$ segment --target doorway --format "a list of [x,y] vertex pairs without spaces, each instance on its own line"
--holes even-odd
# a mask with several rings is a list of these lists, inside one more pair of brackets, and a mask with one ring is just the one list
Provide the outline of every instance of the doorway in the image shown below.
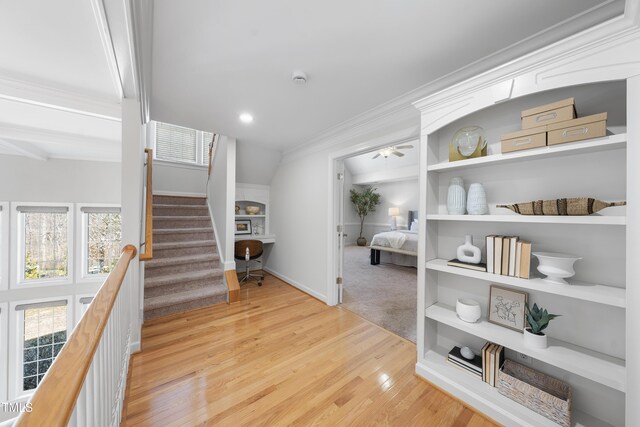
[[[342,156],[334,161],[335,182],[333,187],[334,211],[333,216],[337,231],[331,258],[336,270],[336,286],[337,302],[342,307],[408,340],[416,342],[417,277],[417,229],[412,229],[413,218],[417,220],[419,192],[418,178],[419,146],[417,138],[413,138],[365,151]],[[367,194],[378,200],[371,210],[362,211],[362,205],[356,205]],[[360,236],[367,242],[363,245],[358,245],[357,241]]]

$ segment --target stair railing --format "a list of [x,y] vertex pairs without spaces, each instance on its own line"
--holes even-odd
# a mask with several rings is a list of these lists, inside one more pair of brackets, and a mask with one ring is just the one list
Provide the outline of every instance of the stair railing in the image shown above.
[[140,261],[147,261],[153,259],[153,188],[152,184],[153,166],[153,150],[149,148],[145,148],[146,160],[144,166],[147,169],[143,181],[144,204],[142,217],[144,221],[143,227],[144,233],[144,240],[139,247],[144,248],[144,252],[141,252],[139,257]]
[[120,422],[126,384],[130,351],[131,325],[131,280],[124,281],[130,262],[136,255],[136,247],[127,244],[123,249],[118,262],[103,284],[30,399],[31,412],[23,412],[15,422],[15,427],[36,426],[59,427],[66,426],[118,426]]

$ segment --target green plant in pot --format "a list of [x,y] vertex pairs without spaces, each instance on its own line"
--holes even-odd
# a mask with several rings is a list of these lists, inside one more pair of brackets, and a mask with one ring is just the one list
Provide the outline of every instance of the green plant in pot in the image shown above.
[[531,309],[528,304],[525,304],[526,312],[526,322],[527,326],[524,332],[524,343],[527,347],[544,349],[548,347],[547,340],[547,336],[542,331],[546,329],[550,321],[555,318],[561,315],[551,314],[545,309],[539,308],[535,302]]
[[371,187],[367,187],[361,193],[354,189],[350,189],[350,199],[354,206],[356,212],[360,219],[360,232],[357,241],[358,246],[365,246],[367,242],[363,235],[364,220],[368,214],[375,211],[375,207],[380,204],[380,199],[381,195],[375,191],[376,189]]

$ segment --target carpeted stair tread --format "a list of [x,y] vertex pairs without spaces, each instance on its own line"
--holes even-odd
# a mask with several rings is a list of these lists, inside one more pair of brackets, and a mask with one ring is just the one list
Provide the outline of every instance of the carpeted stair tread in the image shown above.
[[157,229],[153,229],[153,234],[179,234],[194,233],[211,232],[213,228],[209,227],[201,227],[197,228],[179,228]]
[[150,268],[170,266],[177,265],[194,263],[206,261],[216,261],[220,259],[218,254],[211,253],[207,253],[199,255],[191,255],[176,257],[169,257],[165,258],[153,259],[149,261],[146,261],[145,268]]
[[201,240],[199,241],[175,242],[158,243],[154,243],[154,251],[166,249],[171,249],[188,248],[197,247],[216,246],[216,240]]
[[153,219],[155,221],[170,221],[174,220],[178,221],[182,220],[187,221],[203,221],[210,220],[210,216],[200,216],[194,215],[192,216],[154,216]]
[[184,205],[206,205],[206,198],[204,197],[175,196],[158,195],[153,195],[153,204],[161,204]]
[[211,269],[186,272],[160,276],[151,278],[145,279],[145,288],[155,287],[169,285],[177,282],[181,282],[185,283],[198,280],[222,278],[224,274],[223,270],[219,268],[213,268]]
[[209,208],[205,205],[185,205],[165,204],[153,204],[153,207],[156,208],[181,209],[188,210],[204,210]]
[[213,297],[221,295],[226,295],[227,291],[226,285],[222,283],[217,284],[198,289],[155,297],[145,298],[144,303],[144,312],[149,311],[173,305],[182,304],[201,299]]

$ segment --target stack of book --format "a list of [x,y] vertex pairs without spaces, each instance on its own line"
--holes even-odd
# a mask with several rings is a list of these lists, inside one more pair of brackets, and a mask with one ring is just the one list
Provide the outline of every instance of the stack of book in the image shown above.
[[461,348],[456,346],[449,353],[447,359],[448,362],[457,367],[480,378],[484,377],[483,376],[483,360],[481,356],[475,355],[474,359],[468,359],[461,355]]
[[519,240],[518,236],[507,236],[491,235],[486,237],[487,265],[487,272],[490,273],[529,279],[531,255],[531,242]]
[[497,374],[505,360],[504,351],[504,347],[493,343],[487,342],[482,349],[482,377],[483,381],[495,387],[496,386]]

